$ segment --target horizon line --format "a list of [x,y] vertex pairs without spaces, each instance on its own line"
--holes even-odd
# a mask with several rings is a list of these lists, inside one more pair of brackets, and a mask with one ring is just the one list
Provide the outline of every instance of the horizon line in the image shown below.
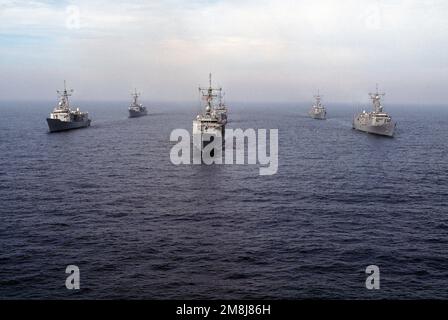
[[[312,99],[308,100],[287,101],[281,100],[264,100],[260,101],[254,100],[239,100],[229,101],[225,104],[230,105],[257,104],[264,105],[268,104],[291,105],[300,105],[313,103]],[[405,102],[387,102],[386,105],[399,106],[407,105],[411,107],[423,106],[440,107],[447,107],[447,103],[432,103],[424,102],[420,103],[412,102],[413,103]],[[6,103],[31,103],[29,102],[52,103],[57,102],[57,99],[38,99],[40,100],[32,99],[0,99],[0,105]],[[142,101],[146,101],[148,103],[179,104],[181,103],[196,106],[199,101],[187,100],[163,100],[141,99]],[[338,105],[345,105],[349,106],[364,105],[370,105],[370,101],[354,101],[350,102],[344,101],[328,101],[323,104],[327,105],[329,104]],[[126,103],[130,100],[124,99],[75,99],[74,102],[101,102]]]

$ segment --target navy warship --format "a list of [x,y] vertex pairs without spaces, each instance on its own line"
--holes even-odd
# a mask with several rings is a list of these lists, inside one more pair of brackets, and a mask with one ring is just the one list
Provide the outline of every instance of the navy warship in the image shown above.
[[315,96],[314,97],[316,101],[315,102],[309,112],[310,117],[314,119],[325,120],[326,118],[326,109],[321,103],[321,97],[318,90],[318,94]]
[[383,107],[381,103],[381,97],[385,97],[385,93],[378,93],[378,85],[375,93],[369,93],[371,99],[373,103],[373,111],[367,113],[365,110],[361,113],[356,115],[353,120],[353,129],[369,133],[386,136],[393,137],[396,125],[396,123],[392,121],[391,117],[385,112]]
[[205,88],[199,87],[199,91],[202,96],[202,100],[205,101],[205,105],[204,112],[200,113],[193,122],[193,136],[199,137],[196,141],[201,141],[201,145],[196,145],[194,146],[202,150],[206,145],[214,139],[219,137],[219,138],[223,139],[225,130],[225,125],[227,121],[227,110],[221,99],[222,97],[222,88],[213,88],[212,86],[211,73],[209,76],[209,87]]
[[132,94],[133,100],[132,104],[129,107],[129,117],[131,118],[143,116],[147,115],[147,108],[142,105],[143,104],[138,103],[138,99],[140,95],[135,89],[134,93]]
[[64,91],[57,91],[59,98],[59,103],[54,109],[50,116],[47,120],[50,132],[55,132],[68,130],[87,127],[90,126],[91,121],[88,116],[88,112],[81,112],[77,107],[75,111],[70,108],[69,99],[74,90],[67,91],[65,80],[64,83]]

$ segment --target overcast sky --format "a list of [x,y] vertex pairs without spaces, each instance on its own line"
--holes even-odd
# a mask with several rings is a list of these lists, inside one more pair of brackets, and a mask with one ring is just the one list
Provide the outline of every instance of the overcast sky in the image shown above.
[[138,1],[82,0],[78,1],[0,0],[0,100],[17,99],[55,99],[55,90],[61,87],[64,78],[75,90],[77,99],[120,100],[128,99],[130,90],[136,86],[147,100],[196,101],[198,84],[207,84],[208,73],[212,72],[217,83],[224,86],[228,101],[308,101],[319,87],[327,101],[351,103],[368,100],[367,93],[375,89],[375,82],[387,93],[387,102],[446,103],[448,87],[448,0],[340,0],[194,0]]

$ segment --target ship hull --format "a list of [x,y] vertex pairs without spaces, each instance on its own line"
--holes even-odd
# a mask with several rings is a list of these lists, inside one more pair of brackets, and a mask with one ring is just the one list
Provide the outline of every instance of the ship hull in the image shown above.
[[311,109],[308,114],[311,118],[319,120],[326,120],[326,110],[320,111],[315,112],[314,109]]
[[353,123],[353,129],[364,132],[382,136],[393,137],[395,129],[395,123],[393,122],[379,126],[375,126],[359,123],[361,122],[355,121]]
[[129,110],[129,118],[134,118],[138,117],[145,116],[147,115],[147,111],[145,110],[146,111],[141,111]]
[[70,130],[88,127],[90,126],[91,120],[89,119],[81,121],[73,121],[69,122],[58,120],[60,119],[55,119],[47,118],[47,123],[49,127],[49,132],[57,132]]
[[310,117],[314,119],[321,120],[326,120],[326,115],[324,114],[314,114],[310,113]]
[[[200,153],[202,159],[204,148],[209,144],[216,139],[221,139],[222,147],[224,146],[225,126],[223,125],[216,126],[207,128],[207,129],[203,128],[199,121],[193,121],[193,145]],[[214,155],[214,151],[213,149],[210,155],[213,157]]]

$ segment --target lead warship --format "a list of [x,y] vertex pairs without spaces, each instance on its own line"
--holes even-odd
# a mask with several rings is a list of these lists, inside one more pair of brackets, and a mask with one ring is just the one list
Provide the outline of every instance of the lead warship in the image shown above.
[[135,90],[133,94],[132,92],[133,101],[131,105],[130,105],[128,109],[129,111],[129,117],[131,118],[143,116],[147,115],[147,108],[142,105],[143,104],[138,103],[138,99],[140,95],[140,92],[139,94],[135,88]]
[[326,118],[326,109],[321,103],[321,97],[318,90],[318,94],[315,96],[314,97],[316,101],[315,102],[309,112],[310,117],[314,119],[325,120]]
[[57,91],[59,98],[59,103],[54,109],[50,116],[47,120],[50,132],[55,132],[68,130],[87,127],[90,126],[91,121],[88,116],[88,112],[81,112],[77,107],[75,111],[70,108],[69,97],[73,93],[72,89],[67,92],[66,83],[64,80],[64,91]]
[[200,141],[200,145],[195,144],[195,146],[201,150],[209,143],[216,138],[219,138],[223,139],[225,131],[225,125],[227,122],[227,109],[222,102],[222,88],[212,88],[212,76],[210,73],[209,78],[209,87],[205,88],[199,87],[199,91],[205,104],[204,112],[200,113],[193,122],[193,135],[198,139],[194,139],[194,141]]
[[353,129],[369,133],[386,136],[393,137],[396,125],[396,123],[392,121],[391,117],[385,112],[383,107],[381,103],[381,97],[385,97],[385,93],[378,93],[378,85],[375,93],[369,93],[371,99],[373,103],[373,112],[366,112],[365,110],[361,113],[354,116],[353,122]]

